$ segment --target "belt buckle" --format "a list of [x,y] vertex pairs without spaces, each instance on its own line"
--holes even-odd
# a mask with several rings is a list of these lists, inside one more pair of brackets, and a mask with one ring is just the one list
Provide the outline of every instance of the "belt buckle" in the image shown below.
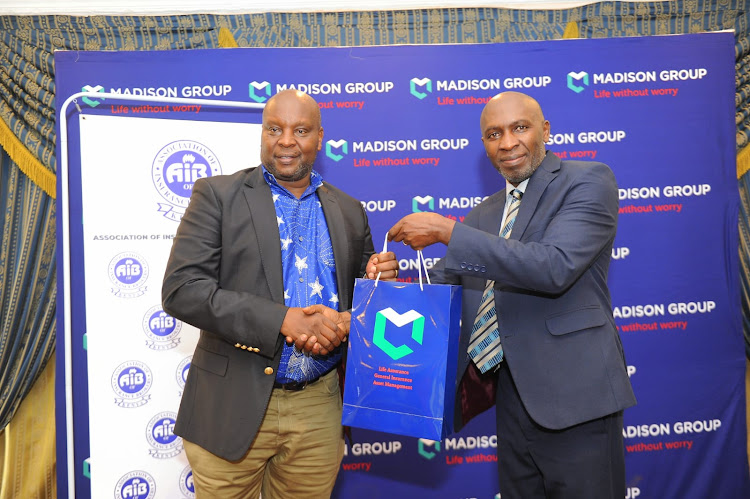
[[281,385],[283,390],[292,391],[300,391],[305,389],[309,382],[308,381],[304,381],[300,382],[295,381],[290,383]]

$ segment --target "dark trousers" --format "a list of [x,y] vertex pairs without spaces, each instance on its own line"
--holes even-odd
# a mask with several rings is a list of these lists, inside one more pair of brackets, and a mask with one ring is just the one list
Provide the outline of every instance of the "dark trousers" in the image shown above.
[[504,362],[498,372],[497,409],[496,413],[499,475],[502,499],[621,499],[626,495],[622,411],[562,430],[550,430],[542,427],[533,421],[525,410],[507,366]]

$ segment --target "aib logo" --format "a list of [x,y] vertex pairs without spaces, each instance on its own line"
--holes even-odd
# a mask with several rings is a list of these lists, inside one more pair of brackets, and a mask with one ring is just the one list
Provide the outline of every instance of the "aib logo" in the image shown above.
[[174,433],[174,429],[176,418],[176,414],[168,411],[159,413],[150,420],[147,426],[146,433],[148,443],[153,447],[148,451],[151,456],[161,459],[174,457],[182,451],[182,439]]
[[[569,72],[567,76],[567,85],[569,89],[577,93],[582,92],[589,84],[589,77],[588,73],[584,71],[578,72]],[[578,83],[583,85],[576,84]]]
[[[92,86],[88,85],[84,85],[81,89],[81,91],[91,93],[104,93],[104,88],[100,85]],[[83,102],[91,107],[97,107],[104,99],[98,100],[91,98],[87,96],[83,96],[82,99]]]
[[147,289],[144,285],[149,275],[149,268],[145,258],[135,253],[127,252],[116,255],[110,262],[108,270],[110,281],[115,285],[111,290],[115,296],[123,298],[132,298],[141,296],[145,293]]
[[115,488],[115,499],[152,499],[155,495],[156,488],[154,480],[152,476],[144,471],[131,471],[119,479]]
[[[326,156],[337,162],[341,160],[348,152],[348,143],[345,139],[338,140],[327,140],[325,150]],[[337,154],[334,150],[340,151],[340,154]]]
[[175,374],[175,378],[178,385],[180,389],[178,393],[181,398],[182,394],[182,390],[184,390],[192,360],[192,354],[182,360],[178,365]]
[[118,366],[113,373],[111,379],[111,385],[113,390],[118,397],[115,398],[116,405],[123,408],[131,408],[143,406],[149,401],[151,396],[147,393],[150,389],[153,381],[151,371],[146,364],[139,361],[128,361]]
[[[436,456],[437,452],[441,451],[441,441],[434,441],[420,438],[418,441],[418,453],[426,459],[431,460]],[[432,447],[433,451],[428,450]]]
[[403,314],[399,314],[390,307],[377,312],[374,329],[373,343],[394,360],[398,360],[414,352],[410,347],[405,344],[396,346],[386,338],[385,333],[387,323],[391,322],[400,328],[410,323],[412,324],[411,333],[411,338],[421,346],[423,342],[425,320],[424,316],[414,310],[410,310]]
[[176,347],[180,342],[179,334],[182,327],[182,323],[164,312],[160,305],[156,305],[148,310],[143,317],[142,327],[144,332],[148,339],[146,343],[147,347],[153,350],[167,350]]
[[[427,78],[412,78],[410,81],[410,93],[414,96],[421,100],[425,98],[428,94],[432,92],[432,83],[431,79]],[[425,91],[422,92],[417,89],[421,88]]]
[[181,491],[183,495],[191,499],[195,498],[195,490],[192,471],[189,465],[182,470],[180,475],[179,482],[179,486]]
[[158,210],[165,217],[176,222],[180,220],[189,202],[194,184],[198,179],[221,174],[221,167],[215,154],[207,147],[201,143],[190,140],[179,140],[166,145],[157,154],[152,165],[152,178],[156,189],[159,193],[169,204],[159,203]]
[[412,202],[412,209],[413,213],[417,213],[429,211],[434,211],[434,197],[427,195],[429,196],[414,196]]
[[261,83],[254,81],[249,84],[249,97],[253,100],[258,103],[262,103],[266,101],[271,95],[271,87],[270,83],[266,81],[260,82]]

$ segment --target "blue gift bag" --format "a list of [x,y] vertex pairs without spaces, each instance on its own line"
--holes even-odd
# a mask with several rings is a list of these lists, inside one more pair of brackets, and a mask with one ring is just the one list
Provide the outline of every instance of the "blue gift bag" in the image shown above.
[[354,287],[352,316],[347,357],[343,405],[342,423],[349,426],[415,437],[440,440],[452,432],[458,347],[460,330],[461,286],[394,282],[357,279]]

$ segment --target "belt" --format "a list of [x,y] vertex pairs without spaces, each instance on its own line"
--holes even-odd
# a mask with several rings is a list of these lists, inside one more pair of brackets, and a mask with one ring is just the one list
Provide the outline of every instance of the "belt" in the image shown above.
[[288,391],[299,391],[304,389],[308,386],[318,381],[321,377],[318,377],[311,380],[303,381],[294,381],[286,383],[281,383],[275,380],[273,387],[277,389],[280,389]]

